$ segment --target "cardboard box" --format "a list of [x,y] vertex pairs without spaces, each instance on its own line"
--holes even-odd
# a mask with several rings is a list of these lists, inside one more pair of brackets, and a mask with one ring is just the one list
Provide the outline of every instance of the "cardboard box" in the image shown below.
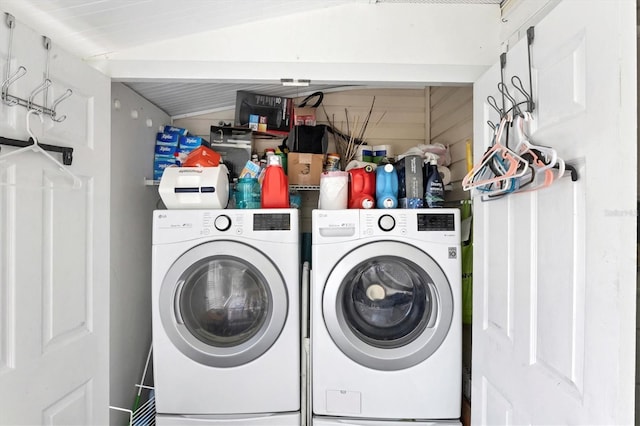
[[180,134],[176,133],[166,133],[160,132],[162,133],[157,133],[156,138],[156,145],[169,146],[177,147],[179,143]]
[[166,167],[177,165],[177,159],[175,156],[178,150],[180,135],[178,132],[169,133],[161,132],[156,134],[156,140],[154,156],[153,173],[153,179],[158,180],[160,179]]
[[186,129],[168,125],[165,125],[163,129],[164,134],[165,133],[173,133],[177,134],[181,136],[187,136],[188,134],[188,130]]
[[[267,132],[281,133],[290,131],[293,100],[289,98],[265,95],[244,91],[237,91],[236,98],[234,125],[244,127],[255,126],[255,122],[251,122],[251,115],[258,116],[258,125],[265,124]],[[264,117],[265,123],[261,123],[260,117]]]
[[156,144],[155,149],[155,153],[156,157],[157,155],[169,157],[174,157],[178,150],[178,146],[176,145],[173,146],[171,145]]
[[320,185],[320,177],[323,169],[324,155],[322,154],[298,153],[289,153],[287,158],[288,176],[289,184],[294,185]]
[[165,168],[177,165],[177,160],[175,156],[154,155],[154,163],[153,180],[160,180]]

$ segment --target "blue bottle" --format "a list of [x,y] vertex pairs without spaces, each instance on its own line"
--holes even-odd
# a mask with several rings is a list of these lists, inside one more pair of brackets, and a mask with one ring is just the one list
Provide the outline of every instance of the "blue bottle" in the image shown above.
[[428,208],[434,208],[443,207],[444,201],[444,186],[437,168],[437,164],[435,160],[425,161],[424,167],[425,177],[424,181],[425,185],[424,205]]
[[376,207],[382,209],[397,208],[398,204],[398,176],[396,170],[392,164],[384,164],[386,165],[381,165],[376,168]]

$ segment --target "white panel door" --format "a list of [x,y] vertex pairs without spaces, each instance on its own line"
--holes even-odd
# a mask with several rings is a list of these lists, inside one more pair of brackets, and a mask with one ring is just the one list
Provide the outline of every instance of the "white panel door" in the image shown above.
[[[47,94],[47,107],[68,88],[74,94],[58,106],[59,116],[66,114],[66,121],[56,123],[46,116],[41,124],[37,116],[31,116],[30,128],[42,143],[73,147],[73,163],[68,169],[80,178],[81,185],[78,189],[57,166],[40,153],[29,151],[3,158],[17,148],[0,144],[0,424],[84,425],[108,423],[109,387],[109,269],[109,206],[110,80],[77,59],[55,48],[55,40],[50,55],[50,78],[53,82]],[[15,28],[11,65],[13,70],[23,64],[28,73],[8,89],[10,94],[26,99],[43,80],[47,55],[40,34],[28,29],[18,21]],[[0,106],[0,136],[27,140],[26,107],[4,105]],[[3,79],[8,53],[9,29],[4,23],[4,12],[0,28],[0,56]],[[42,93],[33,99],[38,105],[46,101]],[[61,160],[61,154],[51,153],[56,159]]]
[[[532,142],[556,148],[560,156],[576,167],[580,178],[574,182],[567,176],[547,188],[534,192],[511,194],[501,199],[485,202],[474,196],[475,225],[472,408],[473,425],[633,424],[635,332],[636,150],[635,1],[579,1],[563,0],[536,26],[532,52],[535,121]],[[497,114],[485,101],[489,94],[502,101],[496,85],[500,80],[500,68],[496,64],[474,86],[475,159],[479,159],[491,142],[487,119],[496,120]],[[513,94],[517,94],[510,82],[512,75],[519,75],[528,90],[527,40],[523,39],[508,51],[505,81]]]

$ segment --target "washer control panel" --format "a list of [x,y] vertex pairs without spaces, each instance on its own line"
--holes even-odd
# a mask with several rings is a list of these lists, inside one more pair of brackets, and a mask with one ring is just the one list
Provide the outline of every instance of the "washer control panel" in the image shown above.
[[368,237],[403,237],[426,241],[454,241],[459,238],[459,211],[455,209],[382,209],[360,210],[360,228],[358,233],[361,238]]

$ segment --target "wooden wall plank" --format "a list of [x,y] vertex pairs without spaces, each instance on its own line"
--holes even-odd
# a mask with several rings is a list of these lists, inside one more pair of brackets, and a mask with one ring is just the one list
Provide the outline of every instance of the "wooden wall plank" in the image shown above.
[[449,145],[451,158],[452,163],[456,161],[465,160],[466,162],[466,144],[467,140],[471,141],[473,140],[469,138],[453,143]]
[[430,129],[431,134],[430,143],[440,143],[449,147],[452,161],[449,167],[451,171],[453,189],[447,192],[446,197],[447,202],[455,204],[459,200],[469,198],[470,194],[462,189],[460,183],[467,171],[466,152],[466,140],[472,140],[473,134],[473,90],[471,86],[460,86],[456,87],[435,87],[431,88]]
[[455,127],[459,123],[472,120],[473,112],[473,106],[471,100],[452,113],[444,116],[440,119],[431,121],[431,128],[432,140],[446,131]]

